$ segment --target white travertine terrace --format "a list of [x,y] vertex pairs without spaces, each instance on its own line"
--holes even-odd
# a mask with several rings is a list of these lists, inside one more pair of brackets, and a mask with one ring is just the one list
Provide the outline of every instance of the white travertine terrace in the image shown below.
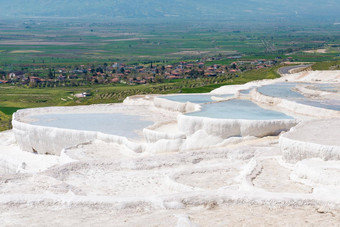
[[288,112],[294,114],[315,118],[333,118],[340,117],[340,112],[338,111],[312,106],[304,104],[297,103],[293,101],[287,100],[283,98],[272,97],[264,95],[259,92],[255,89],[251,91],[251,100],[260,104],[268,105],[273,107],[274,108],[284,112]]
[[[340,82],[340,71],[316,71],[285,75],[275,80],[256,81],[243,85],[225,86],[211,92],[212,103],[235,98],[251,100],[264,108],[283,112],[296,119],[249,120],[241,119],[226,119],[192,116],[185,113],[201,110],[204,104],[170,101],[158,95],[135,96],[127,98],[123,104],[115,104],[69,107],[55,107],[21,110],[13,115],[13,130],[0,133],[0,226],[15,226],[24,223],[37,223],[41,226],[85,223],[96,226],[110,225],[115,226],[163,226],[274,225],[323,225],[338,226],[340,218],[340,124],[340,111],[315,107],[285,99],[266,96],[257,91],[257,87],[285,81],[318,84],[332,84]],[[68,114],[80,114],[112,114],[137,115],[143,120],[151,122],[149,126],[137,130],[138,139],[98,132],[41,126],[32,123],[35,115],[48,114]],[[339,93],[318,90],[314,87],[298,84],[295,90],[311,99],[339,101]],[[225,94],[233,94],[233,97],[220,98]],[[239,91],[253,89],[249,94]]]
[[230,137],[242,136],[240,137],[251,136],[262,137],[272,135],[276,135],[283,131],[286,131],[297,124],[296,120],[254,120],[232,119],[215,119],[203,117],[195,117],[191,116],[179,115],[178,118],[178,125],[179,129],[187,135],[191,135],[200,130],[203,130],[209,135],[217,136],[226,139]]
[[283,156],[287,161],[298,161],[306,159],[319,158],[327,161],[330,160],[340,160],[340,140],[337,139],[340,138],[340,119],[329,119],[331,120],[308,121],[300,124],[289,132],[284,134],[280,138],[280,145],[282,150]]
[[155,97],[154,100],[154,105],[159,108],[165,109],[170,111],[174,111],[184,113],[189,112],[198,111],[200,107],[198,104],[190,103],[191,102],[183,103],[177,102],[169,100],[162,98]]

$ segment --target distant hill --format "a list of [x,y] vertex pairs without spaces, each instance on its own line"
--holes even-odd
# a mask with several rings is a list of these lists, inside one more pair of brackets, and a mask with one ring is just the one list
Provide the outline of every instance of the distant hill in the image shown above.
[[336,0],[326,0],[322,1],[318,0],[281,0],[277,1],[271,0],[171,0],[0,0],[0,16],[4,17],[73,17],[98,19],[103,18],[176,18],[199,19],[243,19],[252,18],[256,19],[271,18],[319,18],[321,17],[339,19],[340,1]]

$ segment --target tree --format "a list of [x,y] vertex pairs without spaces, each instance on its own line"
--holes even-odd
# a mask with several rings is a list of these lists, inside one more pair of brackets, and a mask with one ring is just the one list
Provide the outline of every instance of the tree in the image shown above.
[[55,78],[54,77],[54,75],[50,67],[48,74],[48,78],[51,79]]
[[104,72],[102,68],[100,67],[99,66],[96,70],[96,72],[104,73],[102,72]]

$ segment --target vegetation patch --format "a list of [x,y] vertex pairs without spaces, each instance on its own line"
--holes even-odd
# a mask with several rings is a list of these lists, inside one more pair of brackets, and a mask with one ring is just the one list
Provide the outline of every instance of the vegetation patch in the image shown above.
[[340,70],[340,60],[336,61],[328,61],[315,63],[312,67],[313,70]]
[[0,113],[0,131],[4,131],[10,129],[12,127],[11,124],[11,116],[4,114],[1,110]]

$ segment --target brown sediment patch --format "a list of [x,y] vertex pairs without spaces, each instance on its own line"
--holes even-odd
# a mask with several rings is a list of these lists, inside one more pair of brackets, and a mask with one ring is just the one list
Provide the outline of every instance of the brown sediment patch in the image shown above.
[[32,50],[15,50],[10,52],[8,52],[13,54],[28,53],[42,53],[42,51]]

